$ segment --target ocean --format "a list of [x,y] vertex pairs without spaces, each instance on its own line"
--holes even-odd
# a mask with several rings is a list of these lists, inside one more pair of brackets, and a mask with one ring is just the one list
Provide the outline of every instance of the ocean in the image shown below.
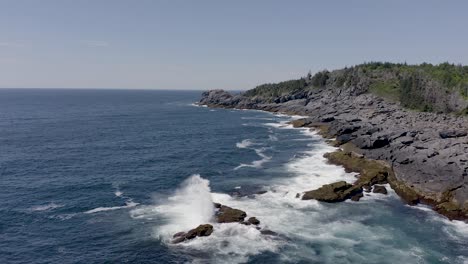
[[[400,263],[468,263],[468,225],[458,221],[449,221],[427,207],[405,205],[391,189],[388,195],[369,193],[359,201],[330,204],[296,199],[296,194],[339,180],[354,181],[356,174],[346,172],[340,167],[327,164],[322,154],[335,150],[313,131],[306,129],[294,129],[286,123],[296,117],[249,110],[212,109],[193,105],[200,97],[201,91],[21,89],[0,89],[0,263]],[[261,221],[260,227],[276,232],[275,236],[263,235],[254,227],[237,224],[217,224],[212,222],[213,202],[218,202],[247,212]],[[170,243],[173,233],[188,230],[205,223],[213,223],[214,229],[213,235],[175,245]]]

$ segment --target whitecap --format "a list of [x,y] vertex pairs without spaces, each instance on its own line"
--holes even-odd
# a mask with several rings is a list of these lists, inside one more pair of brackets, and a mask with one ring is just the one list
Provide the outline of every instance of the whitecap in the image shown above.
[[126,205],[124,206],[103,207],[100,207],[89,210],[84,212],[86,214],[92,214],[100,212],[110,211],[134,207],[138,205],[138,203],[133,202],[129,201],[131,202],[126,202]]
[[269,140],[272,141],[278,141],[278,138],[277,137],[273,135],[269,135]]
[[247,148],[253,145],[253,142],[249,139],[244,139],[246,140],[242,140],[241,142],[236,143],[236,147],[239,148]]
[[262,148],[258,149],[253,149],[259,157],[263,158],[262,159],[251,162],[253,163],[248,164],[242,163],[238,166],[233,169],[236,170],[237,170],[241,168],[248,167],[257,168],[261,168],[263,164],[271,160],[272,157],[266,155],[264,152],[267,149],[265,148]]
[[47,211],[62,207],[64,206],[59,204],[58,204],[51,202],[51,203],[43,205],[34,206],[29,209],[32,211]]

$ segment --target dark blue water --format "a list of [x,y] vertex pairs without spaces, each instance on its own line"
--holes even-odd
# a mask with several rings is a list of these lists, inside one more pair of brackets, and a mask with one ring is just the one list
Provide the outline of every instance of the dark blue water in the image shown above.
[[[414,208],[403,205],[395,194],[370,196],[358,203],[324,204],[296,199],[295,194],[340,179],[352,180],[354,176],[344,172],[341,168],[325,164],[322,154],[333,149],[311,132],[283,127],[290,118],[257,111],[240,111],[204,108],[190,105],[199,99],[200,92],[101,90],[22,90],[2,89],[0,96],[0,263],[183,263],[187,262],[314,263],[393,263],[399,261],[410,263],[466,263],[468,234],[466,224],[448,221],[423,207]],[[236,224],[216,225],[212,236],[176,246],[168,244],[168,237],[172,230],[196,227],[206,214],[206,198],[245,210],[261,219],[263,228],[274,230],[279,236],[266,238],[253,228]],[[269,191],[263,195],[252,195],[261,190]]]

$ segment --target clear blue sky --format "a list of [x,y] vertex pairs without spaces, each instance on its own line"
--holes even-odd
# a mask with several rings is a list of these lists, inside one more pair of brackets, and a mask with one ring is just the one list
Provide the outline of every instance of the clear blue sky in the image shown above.
[[468,65],[468,1],[389,1],[254,1],[250,1],[105,0],[0,0],[0,87],[103,88],[205,89],[248,89],[258,84],[295,78],[306,74],[308,70],[333,69],[369,61],[386,61],[416,63],[424,62],[437,63],[446,61]]

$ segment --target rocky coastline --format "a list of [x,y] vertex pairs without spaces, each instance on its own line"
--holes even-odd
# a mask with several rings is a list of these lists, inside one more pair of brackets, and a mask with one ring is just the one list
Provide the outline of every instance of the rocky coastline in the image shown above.
[[451,114],[420,112],[406,109],[397,102],[393,102],[374,95],[358,87],[350,87],[332,88],[322,87],[290,93],[268,98],[243,94],[234,94],[221,90],[212,90],[203,93],[199,104],[215,108],[229,108],[261,110],[292,115],[307,116],[291,123],[295,127],[303,127],[317,130],[323,137],[329,139],[329,143],[340,148],[338,152],[325,154],[330,163],[344,166],[347,171],[359,172],[360,176],[354,185],[344,182],[334,183],[316,190],[305,191],[301,196],[303,200],[314,199],[330,202],[336,202],[348,199],[358,201],[363,191],[374,191],[386,193],[379,184],[388,183],[404,201],[411,205],[423,203],[433,206],[434,210],[452,219],[468,221],[468,117]]

